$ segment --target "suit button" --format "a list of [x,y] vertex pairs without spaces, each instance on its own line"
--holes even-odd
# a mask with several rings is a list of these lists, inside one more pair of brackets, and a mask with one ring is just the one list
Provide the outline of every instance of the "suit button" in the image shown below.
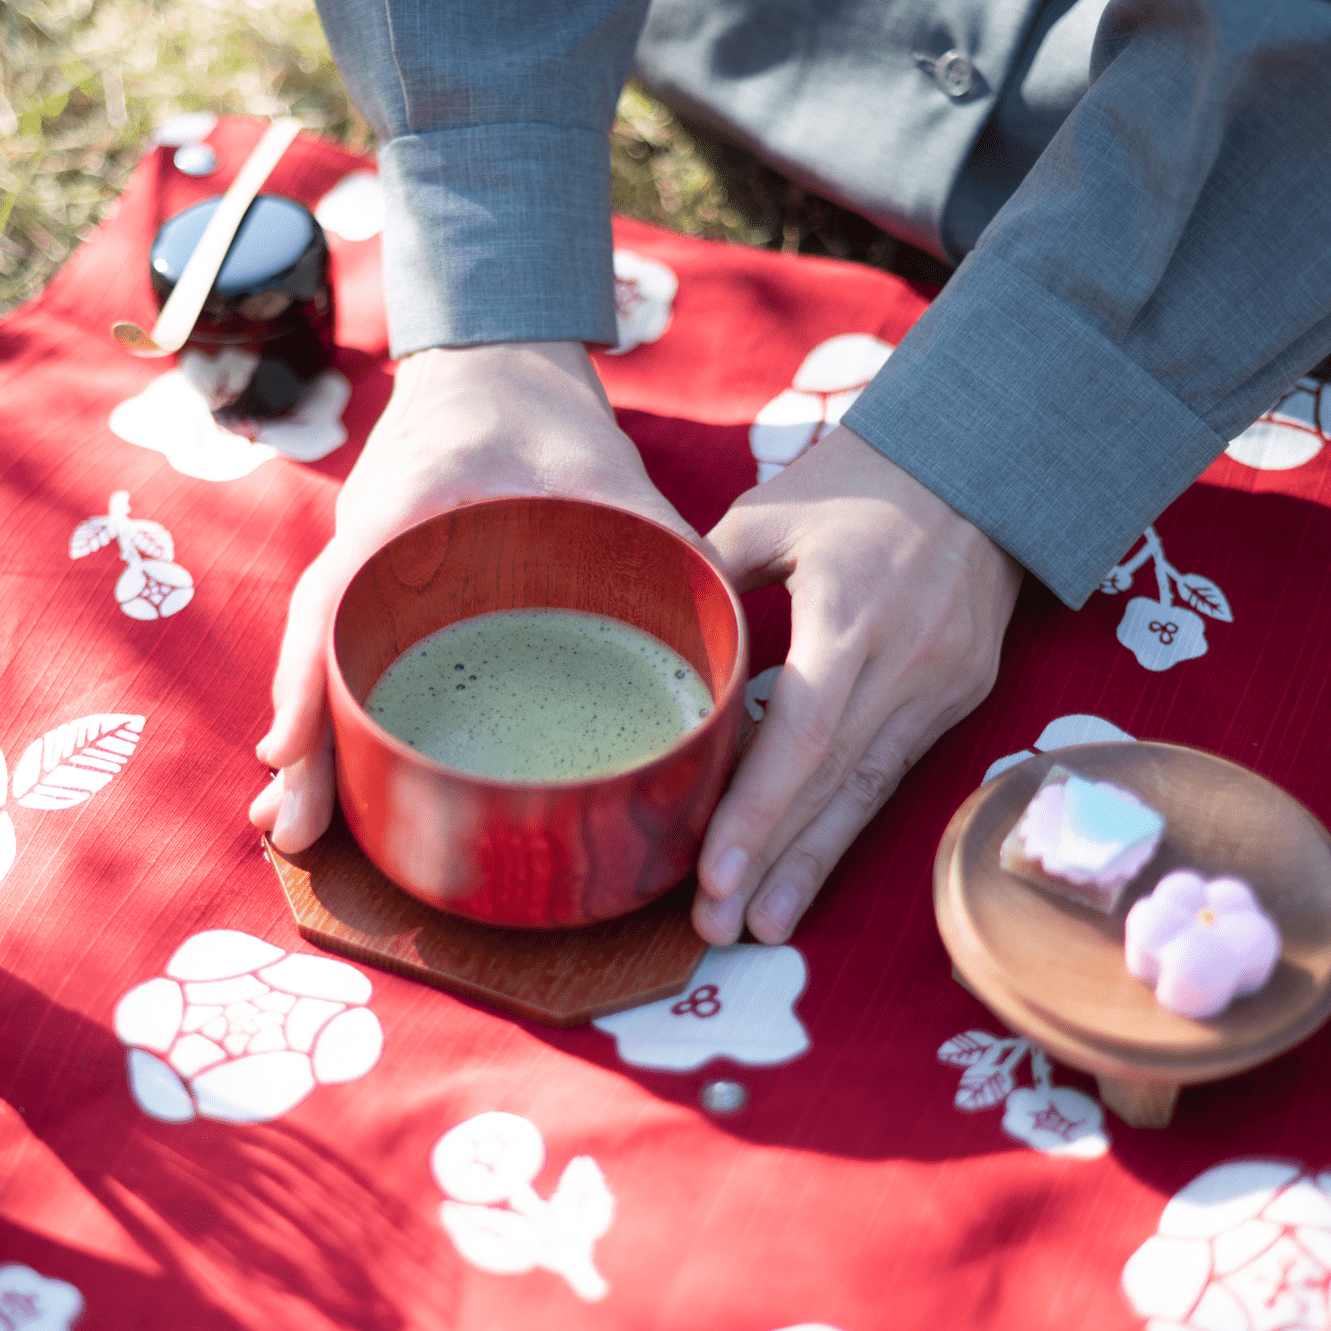
[[939,57],[934,66],[934,78],[941,89],[950,99],[959,100],[967,96],[975,88],[976,72],[970,60],[957,50],[953,49]]

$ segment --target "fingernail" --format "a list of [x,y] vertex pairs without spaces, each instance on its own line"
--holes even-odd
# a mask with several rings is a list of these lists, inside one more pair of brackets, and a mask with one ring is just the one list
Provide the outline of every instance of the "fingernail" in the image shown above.
[[728,898],[737,891],[747,867],[748,857],[740,847],[731,847],[722,853],[716,860],[709,876],[713,889],[723,897]]
[[772,889],[761,901],[757,909],[771,921],[783,933],[789,929],[793,921],[799,901],[798,895],[794,888],[783,884]]
[[732,896],[718,902],[707,902],[704,908],[706,916],[716,933],[730,942],[737,937],[740,931],[743,919],[744,903],[738,896]]
[[275,842],[280,838],[285,837],[293,828],[298,818],[300,812],[301,802],[299,795],[295,790],[288,790],[284,795],[272,833],[272,837]]

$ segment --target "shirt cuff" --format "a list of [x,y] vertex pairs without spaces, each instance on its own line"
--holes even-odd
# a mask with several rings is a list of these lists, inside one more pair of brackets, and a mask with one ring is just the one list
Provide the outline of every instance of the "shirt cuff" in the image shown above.
[[1020,270],[989,253],[967,259],[845,417],[844,423],[1002,546],[1072,608],[1079,608],[1135,539],[1224,449],[1225,441],[1067,302],[1060,300]]
[[575,127],[540,124],[495,124],[398,137],[384,144],[378,155],[386,208],[393,222],[385,231],[383,263],[392,355],[396,358],[427,347],[507,341],[577,340],[609,344],[616,342],[608,145],[605,135]]

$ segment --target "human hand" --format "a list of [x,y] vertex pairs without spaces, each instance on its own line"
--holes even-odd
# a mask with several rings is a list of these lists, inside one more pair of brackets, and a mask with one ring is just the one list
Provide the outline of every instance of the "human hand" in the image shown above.
[[328,626],[345,585],[374,551],[407,528],[459,504],[491,496],[523,494],[567,495],[633,510],[697,541],[696,535],[649,481],[635,445],[621,432],[582,344],[561,342],[432,349],[406,357],[399,365],[392,397],[338,496],[334,537],[300,579],[293,594],[273,687],[274,721],[255,751],[260,759],[279,773],[250,806],[250,820],[288,854],[308,847],[329,826],[335,794],[332,735],[326,712],[324,648]]
[[787,938],[844,851],[891,794],[908,768],[987,695],[997,674],[1001,641],[1016,599],[1022,570],[1005,552],[917,481],[846,428],[838,427],[782,473],[741,496],[707,537],[740,591],[783,580],[791,595],[792,635],[789,654],[754,741],[709,825],[701,853],[693,922],[704,939],[717,945],[734,942],[745,923],[760,942],[777,943]]

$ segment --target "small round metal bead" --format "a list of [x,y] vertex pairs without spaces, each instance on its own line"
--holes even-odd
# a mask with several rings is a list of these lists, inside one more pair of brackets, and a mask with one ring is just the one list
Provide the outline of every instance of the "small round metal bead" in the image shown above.
[[748,1092],[742,1084],[733,1081],[719,1080],[705,1084],[700,1093],[700,1099],[703,1107],[711,1113],[718,1115],[726,1115],[734,1113],[745,1107],[748,1101]]

